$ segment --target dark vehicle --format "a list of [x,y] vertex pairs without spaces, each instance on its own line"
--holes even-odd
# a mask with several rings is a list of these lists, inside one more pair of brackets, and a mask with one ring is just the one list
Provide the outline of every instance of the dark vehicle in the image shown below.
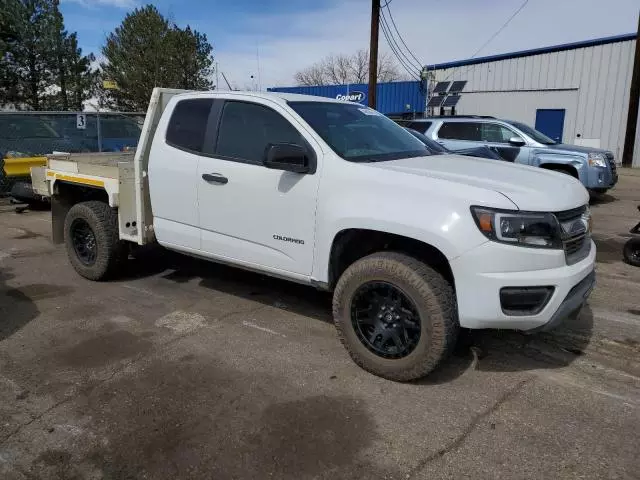
[[[640,267],[640,237],[635,237],[630,239],[626,242],[623,250],[623,254],[625,261],[631,265]],[[640,235],[640,222],[633,227],[629,232],[635,235]],[[640,211],[640,206],[638,206],[638,210]]]
[[61,135],[45,121],[39,118],[25,115],[8,114],[6,115],[0,115],[0,152],[3,156],[21,156],[26,157],[33,156],[37,156],[54,151],[70,151],[71,143]]
[[141,131],[142,116],[127,116],[116,113],[104,113],[99,116],[101,145],[98,147],[98,116],[94,114],[87,115],[85,129],[77,129],[75,116],[68,116],[62,115],[52,116],[52,127],[61,135],[74,145],[72,152],[116,152],[136,148]]
[[458,150],[449,150],[435,141],[429,138],[417,131],[407,127],[404,128],[411,133],[415,137],[420,140],[431,153],[432,154],[457,154],[467,156],[500,160],[504,161],[504,159],[487,147],[477,147]]

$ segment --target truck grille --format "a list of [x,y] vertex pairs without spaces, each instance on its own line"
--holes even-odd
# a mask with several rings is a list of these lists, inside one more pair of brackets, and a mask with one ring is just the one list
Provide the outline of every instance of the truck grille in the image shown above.
[[617,171],[617,166],[614,157],[613,153],[609,152],[608,151],[605,155],[605,156],[610,167],[612,174],[615,175]]
[[567,263],[569,265],[576,263],[588,256],[591,246],[591,238],[587,226],[584,224],[583,217],[586,211],[586,206],[574,209],[555,213],[556,217],[561,224],[563,246]]

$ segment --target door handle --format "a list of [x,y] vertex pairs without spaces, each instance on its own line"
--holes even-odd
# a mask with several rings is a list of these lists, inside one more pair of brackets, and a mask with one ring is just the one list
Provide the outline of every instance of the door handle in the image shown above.
[[211,173],[213,174],[202,174],[202,178],[206,181],[210,183],[215,183],[223,185],[228,183],[228,178],[227,178],[220,174],[216,173]]

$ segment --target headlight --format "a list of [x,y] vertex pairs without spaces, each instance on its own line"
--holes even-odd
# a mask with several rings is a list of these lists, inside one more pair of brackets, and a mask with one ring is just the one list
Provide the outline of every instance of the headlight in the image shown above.
[[491,240],[503,243],[530,247],[562,249],[562,242],[559,225],[555,216],[549,213],[527,213],[516,211],[506,211],[489,209],[484,207],[471,207],[471,211],[478,227],[483,234]]
[[603,154],[597,153],[589,153],[588,156],[588,160],[589,166],[603,167],[607,167],[607,163],[605,158]]

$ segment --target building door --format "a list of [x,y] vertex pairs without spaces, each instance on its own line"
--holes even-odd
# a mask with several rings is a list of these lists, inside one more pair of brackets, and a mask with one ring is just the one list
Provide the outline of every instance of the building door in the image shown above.
[[565,113],[565,109],[537,109],[536,116],[535,129],[541,132],[557,142],[562,143]]

